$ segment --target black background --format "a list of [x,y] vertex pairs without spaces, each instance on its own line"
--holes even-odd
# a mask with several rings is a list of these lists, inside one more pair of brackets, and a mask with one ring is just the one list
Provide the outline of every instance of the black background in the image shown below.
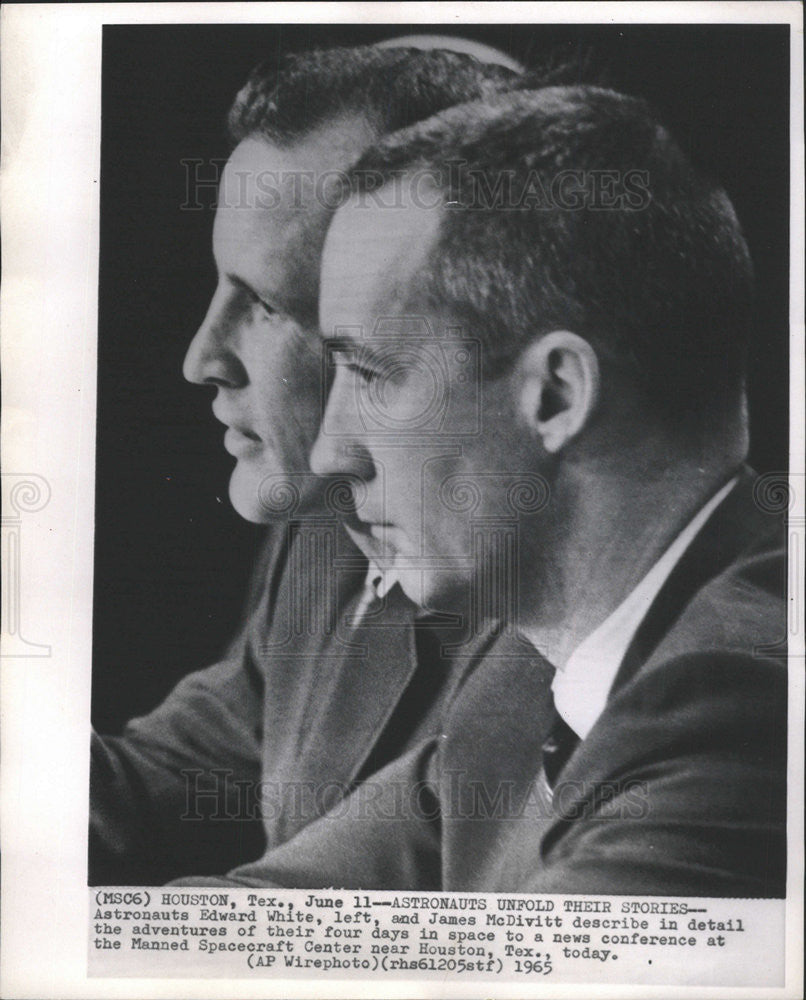
[[181,160],[225,158],[224,121],[229,105],[254,63],[286,51],[367,43],[406,33],[456,34],[491,44],[532,66],[552,50],[562,56],[590,52],[612,87],[648,98],[692,159],[724,184],[743,223],[756,266],[758,283],[757,334],[750,363],[751,461],[760,473],[787,468],[788,332],[788,28],[784,26],[409,26],[256,26],[252,25],[108,26],[104,29],[94,626],[93,723],[102,732],[114,732],[126,719],[155,705],[185,673],[214,661],[237,622],[261,529],[243,522],[229,507],[227,487],[232,460],[222,449],[222,429],[212,418],[208,392],[183,382],[180,369],[186,347],[203,317],[216,281],[211,255],[212,191],[201,192],[202,211],[184,210],[186,171]]

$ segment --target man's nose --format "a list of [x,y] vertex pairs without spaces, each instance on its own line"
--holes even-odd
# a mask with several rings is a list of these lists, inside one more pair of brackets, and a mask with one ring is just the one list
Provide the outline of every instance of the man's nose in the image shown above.
[[370,454],[361,439],[361,424],[357,422],[356,403],[354,396],[338,373],[331,389],[320,428],[310,456],[310,465],[315,474],[325,476],[349,474],[368,480],[374,477],[374,467]]
[[237,317],[223,290],[219,289],[214,296],[204,320],[190,343],[183,362],[183,374],[186,380],[195,384],[234,387],[243,386],[248,380],[246,372],[238,357],[236,345],[237,331]]

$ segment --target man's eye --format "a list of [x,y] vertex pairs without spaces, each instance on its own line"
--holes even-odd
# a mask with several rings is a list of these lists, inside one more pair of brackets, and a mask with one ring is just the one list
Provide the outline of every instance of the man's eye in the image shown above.
[[276,311],[273,307],[266,302],[251,288],[244,283],[242,287],[248,298],[251,305],[258,308],[267,316],[271,316],[275,315]]
[[379,382],[387,376],[384,364],[368,365],[364,363],[365,357],[364,352],[357,350],[346,350],[335,350],[332,355],[332,360],[335,367],[344,369],[359,378],[365,386]]
[[332,360],[335,367],[344,369],[358,376],[366,383],[370,382],[378,375],[372,369],[362,364],[356,360],[357,351],[343,350],[335,350],[332,355]]
[[356,363],[349,363],[346,367],[357,375],[367,385],[375,381],[382,376],[379,372]]
[[226,279],[233,291],[233,295],[238,295],[242,306],[248,304],[250,308],[255,309],[256,307],[266,316],[272,316],[276,315],[277,310],[260,296],[255,290],[252,285],[235,274],[227,274]]
[[276,311],[267,303],[255,295],[253,300],[255,305],[257,305],[265,315],[270,316],[275,315]]

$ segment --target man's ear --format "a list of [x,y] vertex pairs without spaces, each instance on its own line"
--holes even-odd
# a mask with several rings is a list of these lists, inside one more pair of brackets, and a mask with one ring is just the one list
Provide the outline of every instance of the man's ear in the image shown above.
[[528,424],[539,435],[546,450],[551,453],[559,452],[585,426],[597,404],[599,395],[600,371],[597,355],[587,340],[570,331],[558,330],[535,339],[521,354],[518,367],[521,375],[519,394],[519,408]]

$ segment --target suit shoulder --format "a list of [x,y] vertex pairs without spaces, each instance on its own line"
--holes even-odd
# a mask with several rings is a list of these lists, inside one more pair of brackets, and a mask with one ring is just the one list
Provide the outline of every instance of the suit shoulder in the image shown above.
[[786,634],[786,590],[787,564],[785,548],[768,535],[757,538],[725,569],[710,579],[692,595],[640,668],[644,671],[652,671],[670,660],[705,654],[735,655],[741,657],[748,655],[757,660],[764,660],[766,653],[781,644]]

